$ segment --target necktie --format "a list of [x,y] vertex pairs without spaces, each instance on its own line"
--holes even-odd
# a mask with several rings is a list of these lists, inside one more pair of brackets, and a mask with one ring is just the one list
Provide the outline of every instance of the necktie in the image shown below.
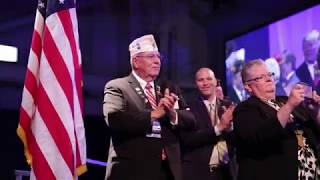
[[211,120],[212,126],[215,126],[216,124],[216,119],[218,119],[214,116],[216,116],[214,104],[210,103],[209,106],[209,115]]
[[[148,82],[145,87],[145,90],[146,96],[152,108],[152,109],[156,109],[157,107],[156,99],[154,93],[153,95],[152,88],[153,88],[151,84]],[[161,160],[166,160],[167,158],[167,156],[164,148],[163,147],[161,154]],[[160,122],[154,121],[153,120],[153,125],[154,123],[158,123]]]
[[145,85],[145,90],[146,96],[152,108],[152,109],[156,109],[157,105],[155,96],[152,91],[152,87],[153,88],[150,83],[147,83],[146,87]]
[[[224,164],[228,163],[229,159],[227,145],[225,140],[219,140],[214,147],[212,153],[209,163],[209,166],[212,167],[216,167],[220,164]],[[214,104],[209,104],[209,113],[211,120],[211,121],[213,128],[217,123],[219,121],[217,116],[216,111]]]

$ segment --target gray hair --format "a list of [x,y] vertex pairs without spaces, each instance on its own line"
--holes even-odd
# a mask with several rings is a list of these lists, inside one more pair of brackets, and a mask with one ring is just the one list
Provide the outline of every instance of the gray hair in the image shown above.
[[313,31],[309,32],[304,36],[303,41],[309,41],[320,40],[320,35],[319,31],[315,30],[311,30]]
[[241,70],[241,75],[243,84],[245,84],[246,81],[248,81],[249,76],[251,68],[254,66],[259,65],[265,65],[264,61],[261,59],[256,59],[254,60],[248,61],[243,67],[242,72]]

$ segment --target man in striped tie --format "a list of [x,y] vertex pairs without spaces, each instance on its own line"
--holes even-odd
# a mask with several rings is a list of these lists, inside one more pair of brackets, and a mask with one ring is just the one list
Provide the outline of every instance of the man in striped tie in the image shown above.
[[129,76],[112,80],[106,84],[104,92],[104,102],[103,109],[106,121],[110,129],[111,138],[109,152],[106,179],[111,180],[121,180],[128,179],[133,180],[137,179],[142,180],[181,180],[182,178],[179,141],[176,135],[180,129],[192,129],[194,126],[194,119],[192,114],[186,110],[181,110],[174,108],[174,104],[178,101],[179,97],[167,89],[161,94],[160,89],[155,82],[155,80],[159,74],[161,65],[160,54],[155,41],[153,35],[145,35],[135,40],[129,45],[130,57],[132,72]]

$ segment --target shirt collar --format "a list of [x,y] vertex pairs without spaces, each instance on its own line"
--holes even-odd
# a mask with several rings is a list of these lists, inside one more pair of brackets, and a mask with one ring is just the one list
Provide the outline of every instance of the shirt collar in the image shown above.
[[214,97],[212,101],[207,100],[203,99],[203,101],[207,108],[211,108],[209,107],[211,103],[212,104],[215,106],[216,104],[216,99],[218,98]]
[[295,72],[293,71],[292,71],[287,75],[286,80],[288,80],[293,76]]
[[313,80],[314,78],[314,70],[315,72],[314,67],[316,63],[313,64],[309,63],[311,64],[307,63],[307,66],[309,71],[312,78]]
[[[132,73],[135,78],[136,78],[142,88],[145,89],[146,86],[148,82],[139,77],[133,70]],[[154,81],[150,81],[152,82],[149,82],[152,87],[154,88]]]
[[233,88],[237,95],[240,101],[244,100],[245,97],[243,97],[244,95],[244,90],[242,90],[242,91],[238,89],[234,84],[233,87]]

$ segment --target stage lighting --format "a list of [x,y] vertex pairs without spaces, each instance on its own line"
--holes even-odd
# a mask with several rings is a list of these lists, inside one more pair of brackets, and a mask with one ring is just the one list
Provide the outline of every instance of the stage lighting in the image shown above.
[[7,62],[17,62],[18,52],[18,48],[13,46],[1,45],[0,43],[0,61]]

